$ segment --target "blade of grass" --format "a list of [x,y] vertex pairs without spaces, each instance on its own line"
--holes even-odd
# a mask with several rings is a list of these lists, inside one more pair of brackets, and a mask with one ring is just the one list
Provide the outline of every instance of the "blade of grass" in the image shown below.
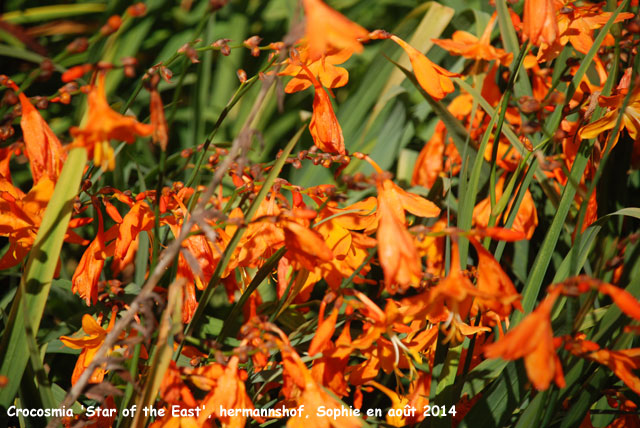
[[[496,0],[496,7],[501,38],[506,51],[512,53],[515,58],[520,49],[518,39],[506,2],[506,0]],[[527,96],[532,96],[532,91],[531,84],[526,73],[520,73],[514,85],[514,92],[516,97]]]
[[216,340],[218,343],[223,344],[230,333],[233,326],[238,326],[236,319],[247,301],[251,295],[266,278],[271,274],[278,264],[279,261],[286,251],[286,247],[282,247],[275,252],[258,271],[230,312],[223,324],[222,330]]
[[[42,316],[58,261],[60,252],[72,211],[74,199],[78,191],[87,156],[86,149],[74,149],[70,152],[46,209],[25,269],[23,277],[25,292],[19,290],[12,306],[9,320],[0,348],[1,362],[0,373],[10,378],[8,385],[0,390],[0,406],[9,407],[15,395],[28,360],[24,356],[28,354],[27,334],[35,336]],[[26,330],[25,319],[30,320],[32,332]]]
[[[454,82],[458,84],[460,88],[468,93],[479,103],[482,108],[488,115],[493,116],[495,112],[494,108],[490,105],[477,89],[474,88],[462,79],[458,78],[453,78]],[[537,166],[535,178],[541,186],[547,197],[549,197],[552,203],[557,206],[559,202],[559,197],[553,187],[549,184],[547,179],[540,166]],[[521,155],[526,156],[529,152],[524,146],[515,133],[508,124],[502,126],[502,133],[517,150]]]
[[167,305],[163,313],[159,329],[158,337],[156,343],[155,349],[148,366],[148,375],[145,380],[144,387],[140,394],[136,404],[139,410],[135,415],[133,419],[129,418],[125,418],[123,427],[132,426],[146,426],[150,415],[140,410],[150,407],[154,404],[157,394],[167,370],[171,362],[173,349],[173,337],[180,332],[182,325],[181,315],[182,313],[182,290],[183,284],[180,280],[176,280],[169,287],[167,299]]
[[[459,345],[448,349],[443,368],[438,379],[436,390],[437,404],[452,403],[459,401],[454,397],[455,393],[454,388],[452,387],[455,381],[460,361],[460,357],[463,345]],[[432,420],[432,428],[452,426],[451,415],[447,414]]]
[[[478,154],[473,162],[470,176],[464,193],[459,196],[462,202],[458,212],[458,227],[463,230],[470,230],[472,223],[473,210],[475,206],[480,184],[482,168],[486,163],[483,155],[485,152],[491,135],[494,135],[494,141],[498,141],[504,122],[506,113],[514,82],[522,65],[525,55],[528,50],[527,44],[522,47],[516,62],[515,71],[511,74],[507,88],[501,98],[499,111],[495,111],[490,120],[482,139],[478,150]],[[469,243],[467,239],[461,238],[459,241],[459,248],[461,267],[463,270],[467,264],[468,247]],[[496,160],[494,159],[491,166],[491,182],[495,184],[495,166]],[[494,150],[498,145],[494,144]],[[494,124],[496,128],[494,132]]]
[[[0,44],[0,56],[4,56],[9,57],[20,59],[38,64],[40,64],[47,58],[31,51],[25,49],[21,49],[17,47]],[[66,68],[54,62],[54,67],[56,71],[62,72],[66,71]]]
[[523,370],[519,370],[515,362],[493,361],[487,360],[480,364],[487,363],[494,363],[494,370],[501,370],[500,376],[501,382],[494,382],[474,405],[459,425],[460,428],[485,427],[500,427],[505,426],[508,419],[513,413],[512,409],[516,408],[520,403],[520,397],[526,393],[525,385],[526,375]]
[[14,24],[25,24],[51,20],[95,13],[100,13],[106,11],[106,5],[102,3],[82,3],[78,4],[65,4],[37,7],[29,8],[22,11],[13,11],[2,14],[2,20]]

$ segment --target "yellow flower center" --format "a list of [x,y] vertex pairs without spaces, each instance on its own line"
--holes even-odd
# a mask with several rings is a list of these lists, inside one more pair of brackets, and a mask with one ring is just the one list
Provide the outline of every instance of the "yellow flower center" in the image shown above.
[[103,168],[104,170],[111,171],[115,169],[115,154],[114,150],[111,146],[108,141],[103,141],[100,143],[95,145],[94,152],[94,164]]

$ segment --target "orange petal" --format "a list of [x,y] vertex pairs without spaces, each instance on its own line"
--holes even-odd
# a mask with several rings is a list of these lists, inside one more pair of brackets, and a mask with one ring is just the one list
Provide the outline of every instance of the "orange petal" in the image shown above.
[[404,209],[417,216],[429,218],[430,217],[435,217],[439,216],[441,211],[439,207],[432,202],[420,196],[407,192],[389,180],[385,181],[385,186],[390,186],[394,190]]
[[313,356],[324,349],[335,331],[335,325],[337,320],[338,312],[338,308],[334,308],[330,316],[322,321],[319,326],[311,342],[308,352],[310,356]]
[[623,313],[636,320],[640,320],[640,302],[631,294],[625,290],[610,284],[604,283],[599,286],[599,291],[610,296]]
[[25,153],[29,159],[34,182],[38,182],[42,176],[47,176],[54,180],[56,180],[62,168],[66,155],[59,140],[39,113],[24,94],[20,92],[19,97],[22,108],[22,117],[20,123],[22,129],[26,149]]
[[304,11],[307,17],[306,30],[306,36],[309,46],[309,55],[312,60],[318,60],[331,46],[339,49],[346,48],[358,53],[363,51],[363,47],[358,39],[364,39],[368,38],[368,31],[359,25],[351,21],[319,0],[303,0]]
[[450,72],[432,62],[416,49],[395,35],[391,35],[391,39],[403,48],[408,55],[412,65],[417,81],[424,90],[435,99],[439,100],[443,98],[449,93],[454,92],[454,87],[452,81],[448,78],[458,76],[458,74]]
[[618,111],[614,110],[607,113],[601,118],[587,125],[579,130],[578,134],[580,138],[585,139],[591,139],[596,137],[601,133],[614,128],[617,119]]

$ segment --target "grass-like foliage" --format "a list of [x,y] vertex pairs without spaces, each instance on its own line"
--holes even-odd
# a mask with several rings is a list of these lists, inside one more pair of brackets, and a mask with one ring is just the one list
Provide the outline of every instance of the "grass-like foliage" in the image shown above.
[[337,427],[640,427],[640,77],[638,1],[529,0],[367,1],[341,0],[150,0],[138,3],[98,0],[77,2],[6,0],[0,21],[0,426],[25,427]]

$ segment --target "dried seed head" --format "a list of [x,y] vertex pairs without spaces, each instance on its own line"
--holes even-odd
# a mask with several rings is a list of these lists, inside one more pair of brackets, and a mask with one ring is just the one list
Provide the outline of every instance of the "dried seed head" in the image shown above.
[[534,113],[540,110],[541,106],[540,102],[534,98],[526,96],[521,96],[518,102],[520,107],[520,110],[526,114]]
[[89,45],[88,39],[85,37],[81,37],[77,38],[67,45],[66,50],[71,53],[81,53],[86,51]]

